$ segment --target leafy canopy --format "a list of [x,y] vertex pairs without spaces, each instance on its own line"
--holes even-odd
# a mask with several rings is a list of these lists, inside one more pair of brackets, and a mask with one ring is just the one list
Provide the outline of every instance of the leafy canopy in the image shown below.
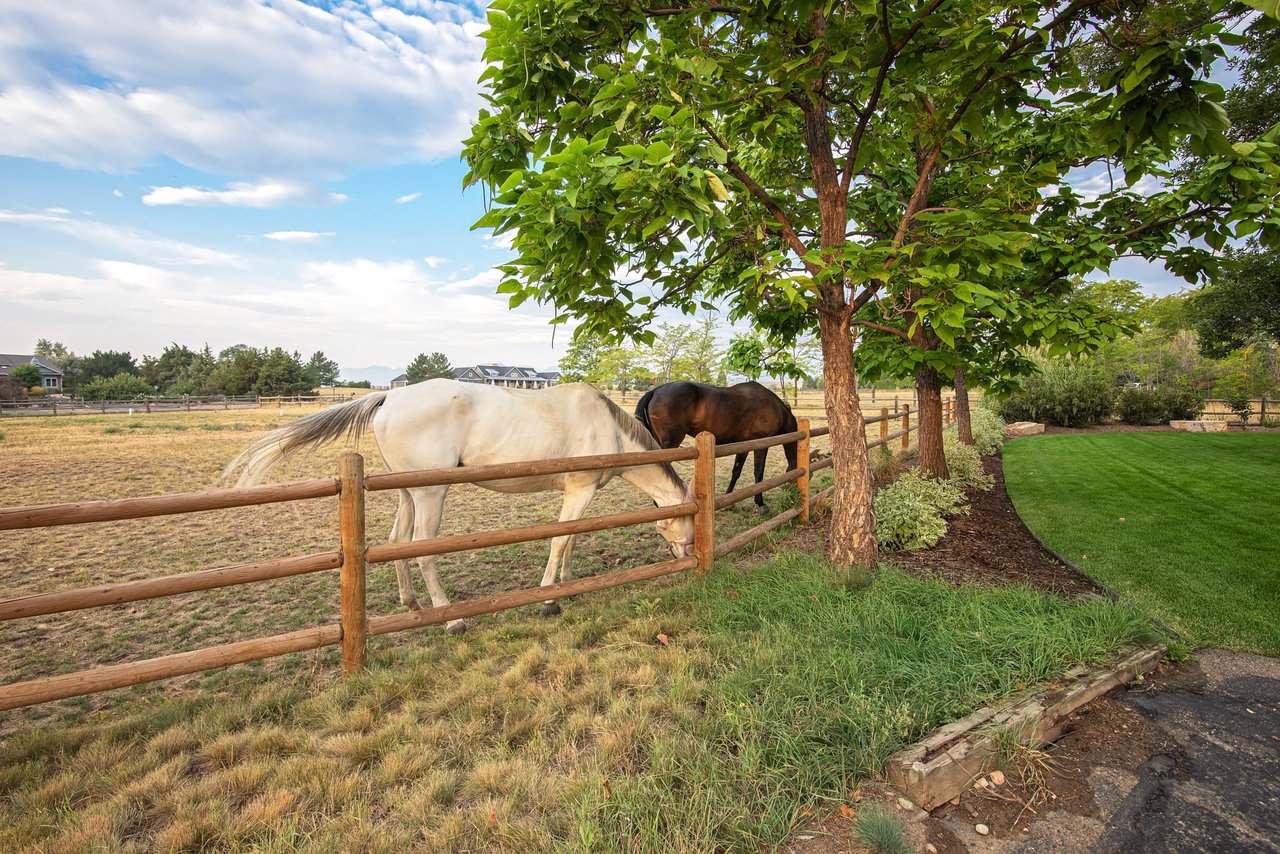
[[[1213,259],[1186,242],[1199,237],[1213,248],[1255,229],[1273,241],[1280,227],[1275,207],[1277,140],[1228,143],[1221,88],[1204,78],[1230,38],[1218,14],[1190,31],[1129,44],[1122,36],[1147,4],[1078,2],[771,3],[650,7],[618,0],[548,4],[525,0],[499,0],[491,6],[484,80],[493,90],[465,148],[469,181],[490,187],[494,205],[476,225],[512,233],[518,259],[502,269],[512,307],[530,298],[557,306],[556,323],[578,318],[583,334],[653,338],[646,328],[662,305],[693,313],[714,300],[784,338],[811,327],[815,312],[848,309],[853,325],[885,333],[884,346],[909,352],[876,357],[900,375],[912,360],[944,368],[956,361],[960,339],[994,337],[1004,352],[1030,342],[1080,352],[1118,331],[1068,300],[1071,280],[1129,254],[1158,258],[1192,279]],[[1143,176],[1169,177],[1165,163],[1182,144],[1211,160],[1204,171],[1153,194],[1137,191]],[[1116,185],[1095,198],[1082,197],[1067,181],[1072,169],[1104,161],[1116,167]],[[1118,59],[1100,71],[1081,67],[1076,52],[1103,34]]]

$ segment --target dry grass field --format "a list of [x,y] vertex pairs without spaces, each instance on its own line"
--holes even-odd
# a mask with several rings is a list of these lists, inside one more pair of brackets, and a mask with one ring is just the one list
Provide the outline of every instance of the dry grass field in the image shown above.
[[[539,619],[535,607],[481,618],[461,638],[433,628],[374,638],[369,669],[339,680],[335,650],[322,650],[4,714],[0,719],[0,851],[78,852],[727,851],[775,850],[808,817],[857,801],[860,782],[892,752],[931,729],[1082,661],[1098,661],[1149,630],[1141,616],[1106,601],[1068,601],[1022,588],[991,590],[918,580],[892,569],[833,581],[816,524],[790,536],[774,554],[739,552],[699,580],[680,575],[572,599],[559,619]],[[208,489],[228,459],[263,432],[306,411],[7,420],[0,425],[0,507]],[[336,547],[334,500],[298,505],[0,534],[0,596],[146,577]],[[0,624],[2,681],[171,652],[336,620],[337,573],[329,572],[176,598]],[[443,557],[442,576],[454,599],[536,583],[545,559],[545,543]],[[555,495],[515,497],[456,487],[447,504],[446,533],[552,520],[559,509]],[[667,552],[653,531],[632,529],[586,535],[574,566],[583,575],[662,559]],[[619,480],[598,497],[593,514],[647,506],[647,498]],[[279,470],[278,480],[332,475],[339,446]],[[379,567],[370,578],[370,611],[397,612],[393,572]],[[390,524],[391,496],[375,495],[370,511],[371,540]],[[724,511],[716,519],[721,538],[757,522],[756,514]],[[769,495],[776,510],[795,499],[785,488]]]
[[[196,491],[215,487],[225,463],[266,431],[317,410],[273,407],[247,411],[11,418],[0,424],[0,508]],[[337,502],[332,499],[131,521],[0,532],[0,596],[4,597],[127,581],[337,548]],[[338,573],[333,571],[103,608],[0,623],[0,682],[12,682],[336,622]],[[106,694],[77,698],[3,715],[0,732],[52,717],[73,719],[127,700],[217,686],[225,680],[288,671],[326,681],[336,672],[336,650],[326,649]],[[442,581],[455,601],[536,584],[546,562],[546,542],[513,545],[441,557]],[[504,495],[464,484],[450,490],[442,535],[555,521],[559,510],[560,494]],[[669,553],[649,526],[581,535],[574,562],[575,575],[588,575],[664,559]],[[337,444],[281,466],[270,477],[279,482],[337,474],[337,456],[350,446]],[[587,513],[597,515],[650,506],[647,497],[619,478],[599,494]],[[400,611],[392,566],[371,566],[368,600],[371,614]],[[371,494],[367,517],[370,543],[384,541],[395,508],[394,493]],[[718,536],[726,537],[755,523],[756,514],[725,510],[718,515]],[[384,470],[368,434],[361,444],[369,474]],[[411,633],[374,639],[374,649],[414,641]],[[794,500],[786,490],[776,490],[768,497],[775,510]],[[777,449],[770,454],[768,476],[782,472],[784,457]],[[719,463],[719,490],[726,486],[732,460]],[[829,449],[825,436],[813,444],[819,452]],[[426,598],[415,566],[413,575],[420,596]],[[691,463],[676,466],[687,481]]]

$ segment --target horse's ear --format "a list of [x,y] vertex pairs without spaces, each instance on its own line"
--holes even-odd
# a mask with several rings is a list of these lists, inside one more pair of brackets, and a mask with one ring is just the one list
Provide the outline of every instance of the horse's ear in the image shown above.
[[686,487],[682,501],[682,503],[687,503],[696,501],[695,493],[692,484],[691,486]]

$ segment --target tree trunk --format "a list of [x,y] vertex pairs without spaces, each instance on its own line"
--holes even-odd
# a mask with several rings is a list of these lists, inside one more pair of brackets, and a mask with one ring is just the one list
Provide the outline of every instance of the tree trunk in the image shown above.
[[974,445],[970,413],[970,404],[963,366],[957,365],[954,372],[955,401],[958,435],[961,442],[970,445]]
[[[833,453],[833,469],[836,486],[833,499],[831,528],[827,546],[827,559],[837,567],[872,567],[876,561],[877,550],[872,498],[873,494],[864,423],[858,400],[856,379],[853,368],[852,336],[839,315],[824,306],[819,313],[819,326],[823,351],[824,392]],[[843,302],[843,294],[829,300]]]
[[927,475],[945,480],[949,475],[942,444],[942,422],[941,381],[937,370],[925,364],[917,370],[916,379],[918,418],[918,468]]

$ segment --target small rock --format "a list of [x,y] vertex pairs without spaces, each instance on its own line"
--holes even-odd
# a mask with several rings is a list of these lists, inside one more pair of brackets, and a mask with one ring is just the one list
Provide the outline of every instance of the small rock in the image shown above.
[[925,850],[926,854],[938,854],[938,849],[932,843],[927,843],[925,846]]
[[904,810],[913,810],[917,807],[909,798],[901,797],[897,799],[899,807]]
[[989,776],[991,782],[998,786],[1004,784],[1006,780],[1004,773],[998,770],[993,770]]
[[979,789],[986,788],[990,786],[990,782],[984,777],[977,779],[974,785],[974,789]]
[[984,836],[989,834],[990,830],[988,826],[984,824],[980,823],[975,825],[975,831],[980,835]]

